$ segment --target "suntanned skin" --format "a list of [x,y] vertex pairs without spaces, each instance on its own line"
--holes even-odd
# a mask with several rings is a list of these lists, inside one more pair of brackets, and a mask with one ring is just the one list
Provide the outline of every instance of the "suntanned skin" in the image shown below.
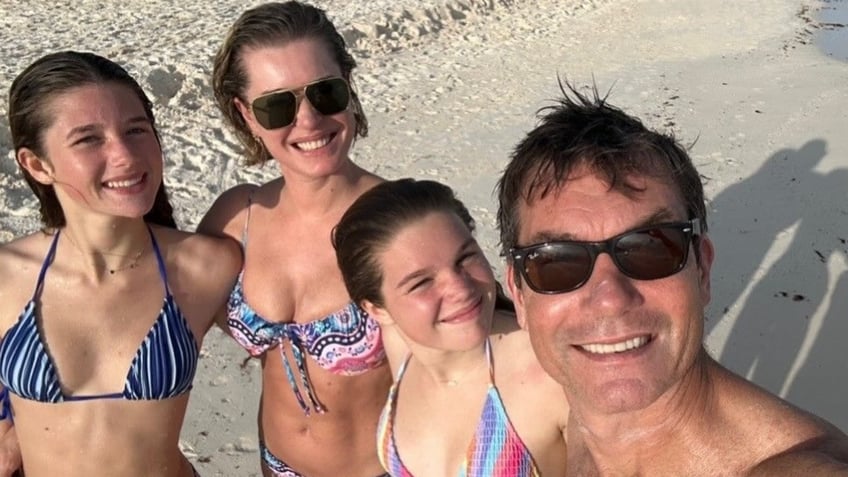
[[[507,269],[508,285],[515,298],[520,322],[528,329],[535,351],[546,370],[563,386],[572,408],[568,426],[568,476],[741,476],[848,475],[848,441],[844,434],[828,423],[785,402],[726,370],[706,354],[702,343],[704,311],[710,296],[710,269],[715,253],[707,235],[692,245],[686,267],[677,274],[659,280],[643,281],[631,279],[620,273],[606,253],[599,256],[590,280],[580,289],[557,295],[537,295],[524,284],[516,282],[511,264]],[[679,193],[657,178],[629,177],[643,191],[626,196],[613,189],[590,170],[580,168],[572,172],[565,184],[545,197],[520,204],[519,244],[533,243],[537,237],[562,237],[573,240],[602,240],[644,224],[686,219]],[[609,356],[590,353],[582,345],[598,343],[609,344],[639,336],[651,337],[646,346]]]
[[[49,103],[52,121],[43,134],[43,157],[24,147],[17,150],[17,159],[38,183],[53,185],[67,223],[56,232],[35,232],[0,247],[0,333],[5,336],[33,297],[39,273],[55,235],[59,233],[56,251],[37,297],[35,312],[39,335],[56,370],[64,396],[97,395],[122,392],[135,353],[159,316],[167,292],[151,244],[150,229],[159,247],[170,290],[199,346],[217,311],[225,303],[241,265],[241,254],[235,241],[198,235],[145,223],[143,216],[151,209],[162,178],[161,147],[135,93],[126,86],[106,82],[81,86],[54,96]],[[106,475],[192,477],[192,467],[179,450],[179,435],[189,396],[187,392],[165,400],[94,399],[74,402],[44,403],[10,395],[15,418],[13,435],[18,439],[24,470],[28,477]]]
[[[202,222],[199,230],[240,239],[247,216],[247,200],[251,193],[250,225],[245,259],[244,292],[246,301],[266,320],[279,322],[310,322],[340,309],[350,300],[342,282],[329,239],[333,221],[324,217],[308,220],[309,213],[294,205],[292,199],[281,198],[283,180],[277,180],[258,188],[246,185],[231,190],[221,197]],[[328,412],[304,415],[288,382],[279,349],[274,347],[262,356],[262,398],[258,420],[263,441],[276,456],[307,476],[358,475],[373,477],[383,472],[376,457],[375,439],[377,420],[391,380],[388,364],[359,375],[339,376],[324,370],[309,356],[304,359],[316,395]],[[363,174],[359,187],[369,187],[377,182],[373,176]],[[289,343],[284,343],[284,350],[290,363],[294,363]],[[232,217],[222,224],[216,217]],[[278,262],[281,266],[260,266]],[[352,469],[362,469],[351,475]]]
[[0,477],[9,477],[22,466],[21,452],[15,428],[11,420],[7,418],[0,422]]
[[[306,323],[323,318],[351,302],[338,269],[331,241],[332,229],[356,197],[383,180],[355,165],[348,156],[355,132],[355,119],[351,109],[325,116],[316,111],[307,100],[301,101],[294,123],[286,127],[268,131],[256,122],[248,105],[236,99],[236,105],[254,135],[261,139],[283,176],[260,186],[246,185],[234,187],[220,196],[201,222],[199,231],[241,241],[248,215],[248,200],[252,202],[245,255],[244,298],[263,319],[279,323]],[[273,454],[301,474],[313,477],[373,477],[384,472],[377,458],[375,436],[378,417],[392,380],[387,363],[355,376],[335,375],[323,369],[308,355],[304,360],[316,396],[328,412],[306,416],[295,398],[287,378],[278,346],[262,355],[262,396],[258,419],[260,438]],[[269,91],[298,88],[322,78],[341,75],[341,70],[323,42],[309,38],[249,49],[241,57],[248,79],[245,95],[247,102]],[[288,341],[281,346],[290,362],[294,362]]]
[[[485,367],[478,367],[465,379],[453,386],[435,382],[429,372],[413,365],[403,377],[395,417],[395,441],[404,464],[418,476],[454,475],[460,468],[480,419],[488,381]],[[495,328],[490,337],[493,351],[501,358],[495,367],[495,381],[512,425],[530,452],[542,475],[549,476],[565,475],[568,410],[562,391],[539,366],[532,353],[527,333],[517,328],[512,314],[498,311],[494,319]],[[404,358],[398,356],[397,361],[402,362]]]
[[362,306],[380,322],[387,354],[395,371],[408,358],[406,371],[399,386],[394,410],[392,434],[400,458],[408,471],[419,477],[437,477],[457,474],[464,464],[480,422],[490,380],[485,344],[487,339],[491,345],[493,380],[509,420],[542,475],[552,477],[565,475],[568,404],[560,386],[543,371],[533,353],[528,334],[519,328],[511,311],[495,309],[496,283],[490,265],[465,224],[452,212],[432,212],[402,227],[379,253],[383,307],[365,301]]
[[[164,299],[164,290],[154,256],[145,257],[131,272],[95,277],[82,273],[67,264],[78,254],[65,242],[47,273],[38,308],[41,335],[56,366],[65,395],[84,395],[120,392],[135,353],[157,317]],[[189,393],[166,400],[136,401],[105,399],[59,404],[40,403],[11,395],[15,416],[14,431],[20,444],[28,476],[67,475],[149,475],[154,468],[159,476],[191,476],[191,471],[177,444]],[[240,261],[237,244],[154,226],[154,232],[164,255],[171,290],[199,345],[237,272]],[[3,334],[14,324],[30,298],[52,237],[40,232],[0,247],[0,279],[4,285],[0,290],[0,324]],[[219,279],[228,275],[231,281]]]

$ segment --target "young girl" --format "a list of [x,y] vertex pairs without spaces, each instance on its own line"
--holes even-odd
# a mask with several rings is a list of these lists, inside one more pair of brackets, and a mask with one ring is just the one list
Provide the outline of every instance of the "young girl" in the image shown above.
[[184,477],[195,475],[177,444],[203,337],[235,281],[242,259],[236,243],[178,231],[162,183],[163,153],[150,102],[138,84],[120,65],[91,53],[61,52],[39,58],[14,80],[9,95],[9,121],[16,159],[25,179],[38,198],[44,229],[0,246],[0,380],[14,416],[0,422],[0,434],[10,438],[16,435],[27,477],[106,475]]
[[510,302],[503,297],[487,260],[472,235],[474,223],[468,211],[447,186],[434,182],[405,179],[378,185],[361,196],[344,215],[333,233],[338,262],[350,296],[381,324],[386,351],[397,375],[381,417],[378,433],[378,450],[383,467],[393,476],[473,476],[512,477],[565,475],[566,452],[565,431],[569,409],[561,387],[542,370],[532,351],[527,333],[518,328]]

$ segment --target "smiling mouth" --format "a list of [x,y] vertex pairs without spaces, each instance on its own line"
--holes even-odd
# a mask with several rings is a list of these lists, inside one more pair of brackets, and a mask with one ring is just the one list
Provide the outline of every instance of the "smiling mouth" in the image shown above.
[[107,181],[103,183],[106,188],[113,189],[119,189],[128,188],[136,185],[140,183],[144,180],[145,175],[142,174],[134,178],[118,181]]
[[643,335],[623,341],[615,343],[605,343],[607,344],[594,343],[586,344],[577,346],[578,348],[591,354],[600,355],[606,355],[630,351],[641,348],[648,344],[651,340],[650,335]]
[[297,148],[303,151],[313,151],[323,147],[330,143],[333,138],[336,134],[332,134],[315,140],[309,141],[299,142],[294,144]]
[[471,317],[472,312],[478,309],[481,305],[483,298],[479,297],[474,303],[444,319],[438,321],[441,323],[448,323],[461,322],[465,321]]

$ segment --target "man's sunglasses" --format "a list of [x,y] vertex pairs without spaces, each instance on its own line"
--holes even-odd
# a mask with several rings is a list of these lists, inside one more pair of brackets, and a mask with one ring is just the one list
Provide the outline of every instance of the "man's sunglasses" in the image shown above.
[[292,124],[298,111],[301,99],[305,96],[309,101],[313,108],[323,115],[332,115],[343,111],[348,107],[350,99],[350,90],[348,84],[342,77],[332,77],[313,82],[302,87],[288,90],[275,91],[256,98],[250,105],[257,122],[264,128],[270,130],[282,128]]
[[596,259],[600,253],[608,253],[617,267],[625,276],[639,280],[652,280],[668,277],[680,271],[685,266],[693,237],[700,236],[702,232],[700,220],[696,218],[686,222],[660,224],[634,229],[600,242],[565,241],[553,241],[508,250],[514,266],[531,289],[540,294],[556,294],[577,290],[590,279]]

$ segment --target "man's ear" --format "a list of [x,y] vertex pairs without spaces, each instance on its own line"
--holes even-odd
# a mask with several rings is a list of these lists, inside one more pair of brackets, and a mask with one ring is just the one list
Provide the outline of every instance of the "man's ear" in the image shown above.
[[390,314],[384,309],[367,300],[363,300],[359,306],[370,316],[382,326],[390,325],[394,324],[394,321]]
[[715,256],[715,252],[714,247],[708,235],[704,234],[697,239],[698,253],[698,263],[699,283],[702,299],[705,305],[711,300],[711,285],[710,283],[711,269]]
[[42,184],[49,185],[55,182],[52,165],[47,161],[36,154],[29,148],[23,147],[18,150],[16,154],[16,160],[20,166],[25,170],[37,181]]
[[524,298],[522,292],[521,284],[516,281],[515,275],[516,275],[513,263],[507,263],[505,275],[507,286],[510,295],[514,303],[515,307],[516,316],[518,323],[521,328],[526,330],[526,316],[524,310]]

